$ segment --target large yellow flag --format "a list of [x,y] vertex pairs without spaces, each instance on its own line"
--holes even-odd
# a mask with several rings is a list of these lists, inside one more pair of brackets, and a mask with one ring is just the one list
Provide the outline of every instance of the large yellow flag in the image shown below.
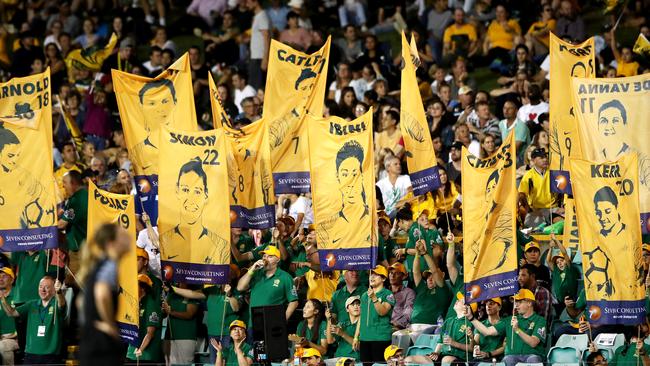
[[377,239],[374,174],[374,165],[372,131],[372,108],[366,114],[350,122],[338,117],[319,119],[308,116],[309,149],[311,182],[314,216],[319,247],[322,269],[326,271],[334,269],[355,269],[360,270],[373,268],[377,258]]
[[52,122],[50,80],[50,72],[49,68],[43,73],[21,78],[14,78],[6,83],[0,83],[0,246],[3,251],[19,251],[48,249],[57,247],[57,236],[56,191],[53,173],[52,144]]
[[163,127],[160,132],[159,223],[161,250],[161,267],[165,280],[176,282],[224,284],[229,280],[230,246],[230,224],[228,214],[227,149],[223,130],[213,130],[200,132],[173,130]]
[[590,38],[584,42],[576,45],[565,42],[550,32],[550,76],[549,131],[551,188],[552,192],[571,194],[570,175],[568,169],[568,159],[572,157],[580,157],[580,140],[578,136],[575,115],[571,98],[569,94],[571,77],[581,77],[592,78],[596,77],[594,38]]
[[96,71],[100,70],[104,61],[110,56],[118,40],[117,34],[113,33],[105,47],[94,46],[83,49],[76,49],[71,51],[67,56],[65,60],[70,79],[74,81],[72,71],[74,69]]
[[120,260],[118,266],[118,282],[119,286],[118,303],[116,311],[116,318],[120,331],[120,335],[126,342],[138,347],[139,308],[137,274],[137,262],[135,250],[136,230],[134,196],[112,193],[99,189],[93,182],[89,180],[87,229],[88,237],[92,238],[96,229],[104,223],[115,223],[121,226],[128,232],[131,243],[129,250]]
[[436,156],[434,151],[416,76],[416,70],[419,59],[418,55],[413,53],[411,46],[407,42],[404,32],[402,35],[402,57],[404,61],[404,66],[401,72],[401,94],[400,127],[404,141],[408,168],[414,195],[419,196],[435,190],[440,187]]
[[565,195],[564,199],[565,205],[565,215],[563,237],[563,247],[571,249],[571,253],[578,253],[579,249],[579,234],[577,222],[577,217],[575,209],[575,198]]
[[329,37],[324,46],[318,51],[308,55],[272,39],[270,48],[268,74],[266,82],[263,118],[268,126],[275,193],[306,193],[310,190],[308,151],[306,144],[306,130],[304,126],[304,117],[308,113],[321,118],[323,113],[330,46],[331,39]]
[[576,184],[573,188],[577,212],[585,291],[590,322],[597,324],[618,324],[637,325],[645,322],[645,299],[644,276],[639,218],[639,198],[638,163],[636,154],[630,153],[621,156],[618,160],[601,163],[571,158],[570,167],[573,180]]
[[153,223],[157,221],[158,177],[158,143],[159,136],[158,131],[161,126],[189,131],[193,131],[197,129],[190,65],[187,52],[168,68],[155,78],[149,78],[126,73],[116,70],[112,70],[112,76],[120,114],[130,159],[133,163],[135,171],[135,177],[140,204],[136,204],[136,212],[140,213],[142,207],[148,213]]
[[261,119],[240,129],[235,129],[227,126],[223,128],[226,138],[228,154],[227,160],[228,164],[228,194],[230,201],[230,211],[232,227],[259,229],[275,227],[275,197],[272,177],[270,151],[268,141],[269,137],[265,122]]
[[650,43],[643,33],[640,33],[637,38],[633,47],[633,52],[641,56],[645,56],[646,57],[650,56]]
[[608,79],[595,79],[573,78],[571,87],[575,113],[578,121],[578,130],[582,144],[582,158],[598,162],[614,160],[626,153],[634,151],[638,153],[639,186],[638,190],[643,233],[650,233],[650,142],[650,124],[647,119],[650,114],[650,74],[644,74],[638,76]]
[[517,194],[516,177],[514,133],[511,131],[497,152],[483,160],[471,154],[463,146],[462,157],[463,224],[464,274],[467,303],[477,302],[496,297],[511,295],[518,291],[517,272],[516,211]]

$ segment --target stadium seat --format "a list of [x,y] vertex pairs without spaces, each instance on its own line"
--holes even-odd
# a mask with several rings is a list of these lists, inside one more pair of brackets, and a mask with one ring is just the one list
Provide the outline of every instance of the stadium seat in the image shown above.
[[413,346],[408,349],[406,356],[422,355],[426,355],[431,353],[434,352],[434,349],[430,347],[426,346]]
[[579,364],[582,351],[572,347],[553,347],[548,354],[548,362],[553,365],[559,365],[557,364],[566,365],[577,365]]
[[501,362],[494,363],[490,362],[481,362],[475,365],[478,366],[505,366],[505,363]]
[[544,363],[517,363],[516,366],[544,366]]
[[427,346],[433,348],[435,348],[435,346],[438,342],[440,338],[440,334],[421,334],[417,339],[414,345],[415,346]]
[[553,348],[562,348],[560,347],[566,348],[570,347],[576,350],[580,353],[584,350],[588,348],[589,342],[589,338],[588,334],[579,334],[575,335],[563,334],[559,338],[554,347],[550,349],[553,350]]
[[375,363],[371,366],[384,366],[388,364],[385,363]]

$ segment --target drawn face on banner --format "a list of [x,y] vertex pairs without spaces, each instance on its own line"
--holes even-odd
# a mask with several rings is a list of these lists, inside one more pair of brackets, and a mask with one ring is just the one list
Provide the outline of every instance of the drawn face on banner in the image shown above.
[[499,170],[495,170],[490,176],[486,184],[485,191],[484,201],[488,206],[491,212],[497,204],[494,201],[494,195],[496,194],[496,190],[499,179]]
[[623,105],[617,100],[613,100],[603,104],[600,108],[598,114],[598,129],[601,134],[606,137],[616,135],[627,123],[627,114]]
[[601,228],[600,233],[605,237],[615,236],[623,230],[625,226],[621,221],[621,216],[618,210],[618,199],[614,191],[610,187],[606,186],[597,191],[594,196],[594,207],[595,213]]
[[177,102],[175,89],[172,81],[167,79],[160,79],[144,85],[139,92],[139,100],[143,108],[144,128],[149,133],[155,131],[162,125],[168,126],[170,122],[170,117]]
[[363,190],[363,184],[362,165],[364,157],[364,153],[363,149],[359,143],[355,141],[349,141],[344,144],[342,148],[338,151],[336,160],[337,178],[339,185],[339,190],[342,196],[343,206],[348,205],[357,205],[361,202],[366,206],[365,196]]
[[11,131],[0,127],[0,165],[3,173],[9,173],[16,169],[17,163],[20,156],[21,150],[20,142],[16,135]]
[[176,191],[178,199],[180,203],[181,211],[181,223],[189,225],[200,223],[203,211],[208,200],[207,187],[207,176],[203,169],[200,160],[192,160],[181,167],[178,178]]

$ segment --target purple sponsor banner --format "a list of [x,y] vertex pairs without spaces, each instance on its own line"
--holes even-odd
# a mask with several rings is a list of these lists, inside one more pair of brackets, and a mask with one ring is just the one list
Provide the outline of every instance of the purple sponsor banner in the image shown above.
[[611,324],[630,325],[637,325],[645,322],[646,311],[645,306],[645,300],[619,301],[609,301],[602,300],[598,301],[587,301],[586,312],[589,323],[597,325]]
[[324,258],[321,261],[321,268],[323,271],[340,270],[368,270],[373,269],[376,265],[378,252],[376,247],[367,247],[363,248],[352,248],[330,249],[319,249],[319,258]]
[[569,171],[561,170],[550,170],[550,186],[551,192],[555,193],[573,195],[572,191],[570,175]]
[[644,212],[646,213],[641,213],[641,223],[642,233],[645,234],[650,234],[650,212]]
[[214,264],[188,263],[176,262],[161,260],[161,271],[163,276],[163,280],[174,282],[181,282],[197,284],[225,284],[229,283],[229,272],[230,268],[229,264]]
[[497,297],[509,296],[518,292],[519,289],[517,269],[509,272],[501,273],[480,278],[474,281],[468,282],[465,283],[465,295],[466,303],[474,303]]
[[274,190],[276,194],[287,194],[291,193],[295,194],[306,193],[310,192],[311,187],[310,184],[310,177],[309,172],[289,172],[285,173],[273,173],[274,185]]
[[48,227],[23,229],[14,229],[0,230],[0,246],[1,250],[6,252],[29,251],[35,251],[47,249],[53,249],[58,247],[58,234],[56,225]]
[[409,173],[410,177],[414,195],[419,196],[435,190],[441,187],[441,183],[439,177],[438,167],[434,166],[414,173]]
[[158,175],[136,175],[134,179],[136,183],[135,212],[137,215],[141,215],[144,207],[144,210],[150,218],[152,224],[157,223],[158,213]]
[[117,322],[121,339],[125,342],[135,347],[139,347],[139,331],[136,325],[119,322]]
[[238,205],[231,205],[230,209],[235,212],[236,218],[231,227],[254,229],[263,229],[275,227],[275,206],[271,205],[256,208],[252,209],[248,209]]

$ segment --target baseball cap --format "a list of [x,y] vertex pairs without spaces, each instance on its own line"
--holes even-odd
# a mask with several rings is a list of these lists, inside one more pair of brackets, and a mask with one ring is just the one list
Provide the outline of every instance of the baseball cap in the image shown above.
[[149,256],[147,251],[142,248],[138,247],[136,247],[136,255],[137,257],[141,257],[146,259],[149,260]]
[[143,274],[138,274],[137,278],[139,283],[142,283],[146,285],[151,288],[153,285],[153,283],[151,279],[147,275]]
[[500,305],[502,305],[502,301],[500,297],[495,297],[497,298],[492,298],[488,300],[496,303]]
[[533,241],[532,241],[527,244],[526,244],[525,248],[525,252],[527,252],[531,249],[535,249],[540,250],[540,247],[538,243]]
[[406,275],[408,273],[405,267],[402,263],[398,262],[396,262],[390,266],[390,270],[395,270],[400,272]]
[[11,267],[9,267],[5,266],[5,267],[0,268],[0,272],[4,272],[6,274],[10,276],[14,279],[15,279],[15,275],[14,272]]
[[422,272],[422,276],[425,280],[426,279],[432,274],[432,271],[428,269]]
[[395,345],[391,345],[387,347],[384,352],[384,357],[385,361],[388,361],[391,357],[395,356],[396,353],[400,351],[403,351],[403,349]]
[[120,43],[120,48],[134,47],[135,46],[134,41],[129,37],[125,37]]
[[301,358],[305,358],[316,357],[321,357],[321,355],[319,351],[313,348],[304,348],[302,352]]
[[335,365],[336,366],[344,366],[347,364],[345,363],[354,365],[355,363],[355,359],[346,357],[342,357],[338,359]]
[[469,93],[473,91],[471,87],[467,86],[461,86],[463,87],[459,88],[458,93],[459,95],[463,95]]
[[514,300],[517,301],[524,300],[528,300],[533,302],[535,301],[535,297],[533,293],[530,290],[526,289],[520,289],[518,293],[514,296]]
[[650,253],[650,244],[643,243],[642,246],[642,250],[649,251]]
[[264,250],[260,252],[263,254],[266,254],[270,256],[275,256],[279,258],[281,257],[281,255],[279,250],[277,247],[270,245]]
[[389,277],[388,276],[388,273],[385,267],[381,265],[377,265],[374,269],[371,270],[371,272],[384,277],[385,278]]
[[345,308],[346,308],[354,302],[357,301],[361,302],[360,301],[360,297],[358,296],[350,296],[345,302]]
[[[478,303],[474,302],[469,304],[470,308],[473,312],[476,312],[478,309]],[[465,297],[462,292],[458,291],[456,295],[457,300],[462,300],[464,303],[465,301]]]
[[245,329],[247,328],[246,323],[240,320],[235,320],[231,322],[229,326],[229,329],[231,329],[234,327],[240,327]]
[[307,230],[308,228],[308,232],[315,231],[316,229],[314,224],[310,224],[309,226],[308,224]]
[[531,158],[542,157],[547,157],[547,153],[545,149],[543,148],[535,148],[531,153]]
[[464,145],[459,141],[454,141],[450,147],[458,150],[462,150],[462,148]]

